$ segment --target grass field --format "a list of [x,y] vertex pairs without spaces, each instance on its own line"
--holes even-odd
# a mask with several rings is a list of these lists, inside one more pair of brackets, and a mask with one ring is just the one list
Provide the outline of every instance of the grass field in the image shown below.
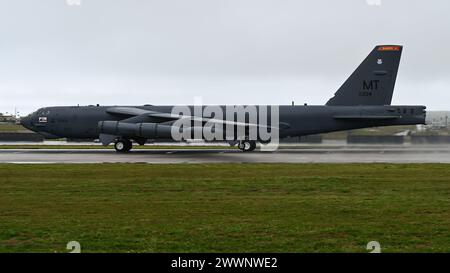
[[28,129],[27,129],[21,125],[12,123],[0,123],[0,132],[15,132],[28,131]]
[[380,242],[383,252],[450,252],[450,166],[443,164],[266,164],[157,165],[137,164],[57,165],[5,165],[0,165],[0,252],[66,252],[66,243],[73,240],[81,243],[82,252],[366,252],[366,244],[373,240]]

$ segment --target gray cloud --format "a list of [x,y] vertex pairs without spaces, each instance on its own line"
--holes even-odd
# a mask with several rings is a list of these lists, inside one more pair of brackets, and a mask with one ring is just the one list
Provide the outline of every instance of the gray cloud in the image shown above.
[[201,96],[206,104],[289,104],[292,99],[299,103],[323,104],[349,75],[376,44],[401,44],[405,45],[393,103],[400,104],[423,104],[434,110],[450,108],[450,54],[448,48],[450,40],[449,1],[382,0],[382,6],[369,6],[365,0],[319,1],[276,0],[82,0],[82,6],[69,7],[64,0],[47,0],[43,1],[21,0],[14,1],[0,0],[0,91],[2,95],[0,111],[12,111],[16,105],[24,113],[42,106],[84,104],[192,104],[194,96]]

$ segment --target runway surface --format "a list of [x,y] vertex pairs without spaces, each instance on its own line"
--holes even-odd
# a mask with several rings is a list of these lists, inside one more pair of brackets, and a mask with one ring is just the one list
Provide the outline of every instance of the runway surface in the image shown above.
[[273,152],[256,152],[244,153],[238,150],[224,149],[161,149],[135,150],[126,154],[118,154],[113,150],[91,149],[38,149],[34,150],[28,149],[9,149],[0,150],[0,163],[117,163],[371,163],[375,162],[398,163],[450,163],[450,146],[393,146],[391,147],[333,147],[294,149],[283,149]]

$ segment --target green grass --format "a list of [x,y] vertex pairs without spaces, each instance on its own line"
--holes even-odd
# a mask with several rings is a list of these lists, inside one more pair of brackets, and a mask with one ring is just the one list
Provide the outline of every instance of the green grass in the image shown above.
[[65,252],[66,243],[73,240],[80,241],[83,252],[367,252],[365,246],[371,240],[379,241],[383,252],[450,252],[450,166],[443,164],[203,164],[156,165],[140,164],[21,165],[2,164],[0,168],[0,252]]
[[14,132],[29,131],[21,125],[20,124],[6,123],[0,123],[0,132]]

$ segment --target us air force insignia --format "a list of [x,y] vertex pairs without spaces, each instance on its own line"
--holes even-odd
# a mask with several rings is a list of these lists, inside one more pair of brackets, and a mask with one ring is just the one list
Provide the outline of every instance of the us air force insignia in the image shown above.
[[47,123],[47,117],[39,117],[39,123]]

